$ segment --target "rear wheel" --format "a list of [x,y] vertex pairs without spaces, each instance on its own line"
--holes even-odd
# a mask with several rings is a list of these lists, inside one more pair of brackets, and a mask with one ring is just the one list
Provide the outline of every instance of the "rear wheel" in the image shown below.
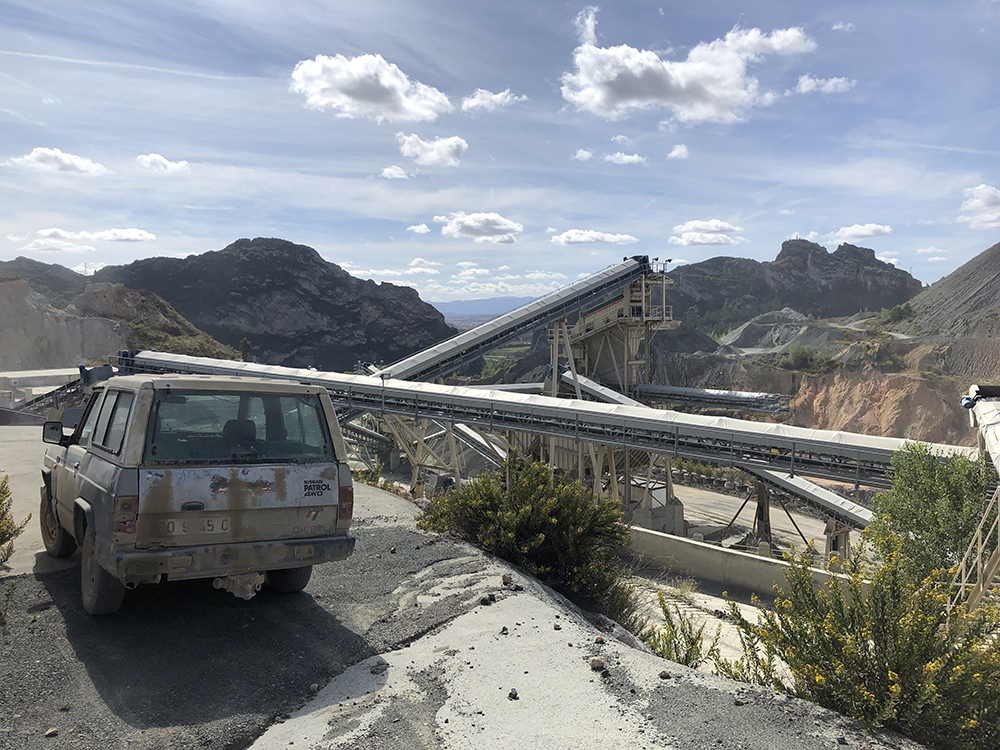
[[53,506],[53,500],[47,492],[42,496],[39,517],[42,538],[46,550],[49,555],[56,558],[63,558],[72,554],[76,550],[77,545],[74,539],[60,524]]
[[273,570],[266,572],[268,584],[277,591],[284,593],[300,592],[306,587],[310,580],[312,571],[312,566],[307,566],[298,568]]
[[121,607],[126,589],[124,585],[100,566],[95,556],[93,533],[86,533],[82,548],[81,577],[82,602],[85,609],[90,615],[104,615],[116,613]]

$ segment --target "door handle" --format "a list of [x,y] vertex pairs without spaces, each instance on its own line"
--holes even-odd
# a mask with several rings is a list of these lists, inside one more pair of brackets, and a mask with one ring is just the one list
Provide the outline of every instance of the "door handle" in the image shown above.
[[80,465],[80,462],[76,462],[72,465],[74,469],[78,469]]

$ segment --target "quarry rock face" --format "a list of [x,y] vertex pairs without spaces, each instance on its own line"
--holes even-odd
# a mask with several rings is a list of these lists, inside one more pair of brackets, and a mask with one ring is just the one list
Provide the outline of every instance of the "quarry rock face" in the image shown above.
[[104,358],[122,348],[126,348],[130,329],[109,319],[83,316],[54,308],[23,279],[0,281],[0,371],[70,367]]
[[389,363],[454,335],[456,331],[445,323],[443,315],[421,299],[412,288],[354,278],[337,265],[324,260],[315,249],[278,239],[240,239],[222,250],[182,259],[158,258],[137,261],[125,266],[104,268],[95,275],[96,280],[123,284],[133,289],[146,289],[160,296],[189,321],[224,344],[239,348],[245,338],[249,344],[250,359],[281,365],[343,371],[352,369],[358,361]]
[[818,317],[835,317],[851,315],[866,309],[875,311],[896,306],[920,293],[922,284],[906,272],[877,259],[873,250],[844,243],[832,254],[821,245],[802,239],[785,240],[775,261],[764,262],[743,258],[720,257],[680,267],[670,273],[676,284],[668,294],[676,317],[684,318],[691,307],[699,316],[729,308],[732,312],[723,328],[727,330],[763,312],[789,307],[803,314]]

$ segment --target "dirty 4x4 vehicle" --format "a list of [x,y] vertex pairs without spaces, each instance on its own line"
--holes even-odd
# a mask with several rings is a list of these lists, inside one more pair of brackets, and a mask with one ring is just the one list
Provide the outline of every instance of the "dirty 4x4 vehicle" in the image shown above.
[[274,381],[210,376],[163,376],[117,376],[96,387],[73,433],[66,435],[60,421],[48,421],[43,428],[43,440],[49,444],[44,460],[40,521],[45,548],[52,557],[68,557],[79,545],[82,553],[81,577],[83,606],[90,614],[110,614],[120,609],[126,589],[163,580],[212,578],[214,586],[249,600],[265,582],[282,593],[300,591],[307,585],[314,564],[350,557],[356,540],[347,534],[353,517],[353,488],[343,439],[328,393],[322,388]]

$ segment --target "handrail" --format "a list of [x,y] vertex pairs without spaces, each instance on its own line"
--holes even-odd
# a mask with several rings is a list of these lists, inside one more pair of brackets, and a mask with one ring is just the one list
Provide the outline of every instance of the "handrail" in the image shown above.
[[[992,497],[962,560],[952,583],[953,593],[946,606],[946,610],[949,615],[965,599],[969,612],[977,606],[986,592],[986,588],[993,579],[1000,556],[1000,513],[994,512],[1000,500],[1000,485]],[[984,528],[992,515],[993,519],[989,529],[984,534]],[[971,590],[966,601],[966,589]],[[992,549],[988,548],[992,540]],[[989,558],[984,565],[985,557]]]

